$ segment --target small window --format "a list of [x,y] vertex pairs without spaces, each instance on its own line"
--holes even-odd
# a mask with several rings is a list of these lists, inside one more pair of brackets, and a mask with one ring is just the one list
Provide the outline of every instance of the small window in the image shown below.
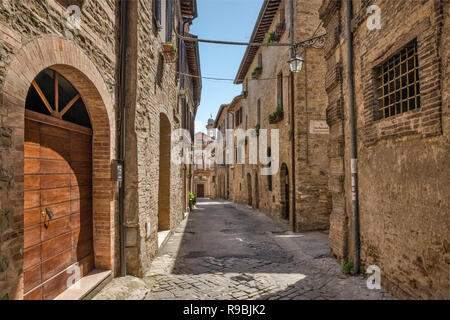
[[283,109],[283,75],[281,72],[277,77],[277,107]]
[[[268,177],[268,190],[271,191],[272,191],[272,175],[270,174],[266,177]],[[268,148],[267,151],[267,156],[270,157],[271,157],[271,148]],[[270,163],[269,165],[271,165]]]
[[243,110],[241,106],[240,110],[240,114],[239,112],[240,116],[240,120],[239,118],[241,124],[243,121]]
[[156,23],[158,28],[161,28],[162,22],[161,15],[162,17],[161,10],[161,0],[154,0],[154,15]]
[[81,95],[77,90],[64,76],[53,70],[49,69],[45,69],[37,75],[29,89],[27,94],[25,106],[29,110],[58,118],[85,127],[92,128],[89,115],[87,111]]
[[257,104],[257,125],[260,126],[261,124],[261,99],[258,99]]
[[239,126],[240,122],[240,109],[238,109],[235,113],[235,125],[236,127]]
[[263,67],[263,63],[262,54],[261,51],[258,55],[258,65],[259,67]]
[[388,59],[375,69],[377,97],[378,102],[377,117],[379,119],[387,118],[392,116],[412,110],[421,108],[419,73],[417,46],[417,41],[415,40],[407,45],[398,53]]
[[173,24],[173,0],[167,0],[166,6],[167,4],[166,20],[167,18],[166,40],[168,42],[172,42]]

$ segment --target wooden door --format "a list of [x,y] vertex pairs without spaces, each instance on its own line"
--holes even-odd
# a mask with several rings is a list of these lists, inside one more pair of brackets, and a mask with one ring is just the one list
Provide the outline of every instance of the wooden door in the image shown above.
[[91,130],[71,123],[26,110],[24,158],[24,299],[53,299],[68,287],[68,280],[74,279],[78,269],[81,278],[94,268],[93,247],[92,185],[92,155]]
[[199,198],[203,198],[205,195],[204,190],[205,192],[204,188],[204,184],[197,184],[197,197]]

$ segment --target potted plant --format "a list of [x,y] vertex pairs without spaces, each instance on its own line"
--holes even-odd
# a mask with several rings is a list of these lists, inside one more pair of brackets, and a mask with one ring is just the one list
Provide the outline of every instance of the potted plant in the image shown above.
[[191,211],[195,205],[196,205],[197,201],[196,195],[190,192],[189,193],[188,195],[189,199],[189,207]]
[[281,21],[283,22],[278,23],[275,28],[274,35],[274,40],[278,42],[281,38],[285,30],[285,21]]
[[170,42],[163,44],[163,56],[166,63],[171,63],[175,61],[176,59],[177,48],[175,44],[171,42]]
[[275,112],[269,115],[269,121],[272,125],[273,124],[280,122],[283,118],[283,114],[284,114],[282,109],[280,108],[282,107],[278,107]]
[[255,67],[255,68],[252,73],[252,77],[253,79],[257,79],[261,74],[262,72],[262,68],[263,70],[262,66],[259,66]]

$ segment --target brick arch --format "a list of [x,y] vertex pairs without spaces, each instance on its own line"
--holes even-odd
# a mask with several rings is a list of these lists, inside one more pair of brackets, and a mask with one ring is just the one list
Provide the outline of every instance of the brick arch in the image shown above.
[[290,209],[289,190],[289,171],[288,166],[284,163],[282,163],[280,171],[280,188],[281,210],[281,218],[288,220],[290,219],[289,213]]
[[[9,150],[2,151],[2,158],[13,160],[8,163],[12,168],[14,177],[14,188],[7,192],[7,200],[2,203],[2,207],[21,208],[13,213],[17,221],[23,213],[24,116],[26,96],[33,80],[41,71],[47,68],[53,69],[59,72],[72,83],[81,95],[90,116],[93,130],[93,192],[94,244],[95,266],[102,269],[113,269],[114,230],[113,184],[111,180],[111,161],[114,157],[115,143],[115,127],[114,102],[100,73],[84,52],[70,41],[55,37],[43,37],[30,42],[22,47],[17,53],[8,67],[4,85],[2,89],[1,109],[6,110],[8,116],[3,118],[3,125],[12,129],[13,144]],[[23,236],[23,217],[22,222],[15,225],[17,237]],[[18,272],[19,287],[13,295],[17,298],[21,298],[20,289],[20,268]]]
[[171,230],[171,140],[172,126],[169,119],[165,113],[160,113],[159,152],[159,168],[158,213],[158,231]]

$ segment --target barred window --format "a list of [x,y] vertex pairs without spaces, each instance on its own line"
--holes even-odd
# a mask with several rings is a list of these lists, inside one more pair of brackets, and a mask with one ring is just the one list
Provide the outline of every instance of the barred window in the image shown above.
[[415,40],[406,45],[401,51],[388,59],[375,69],[378,104],[377,119],[387,118],[405,112],[419,108],[421,107],[417,46],[417,41]]

